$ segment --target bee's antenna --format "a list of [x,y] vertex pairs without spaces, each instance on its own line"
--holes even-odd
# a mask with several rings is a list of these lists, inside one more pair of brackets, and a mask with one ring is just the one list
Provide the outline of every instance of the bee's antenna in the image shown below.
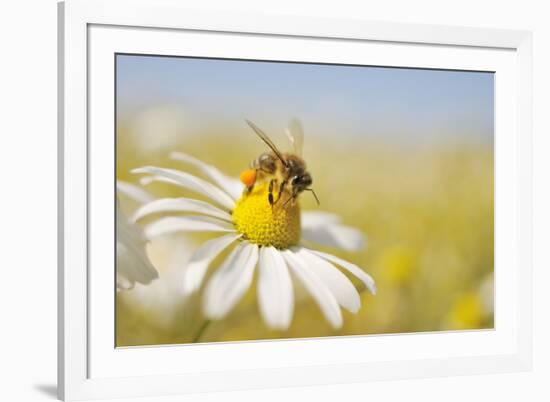
[[310,191],[313,195],[316,200],[318,206],[320,206],[320,202],[315,192],[312,188],[307,188],[304,190]]

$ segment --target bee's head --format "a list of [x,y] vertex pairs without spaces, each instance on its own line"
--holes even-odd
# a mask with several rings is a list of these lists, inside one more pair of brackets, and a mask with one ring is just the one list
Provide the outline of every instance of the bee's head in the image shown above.
[[302,174],[296,175],[292,177],[291,182],[292,186],[298,190],[298,192],[304,191],[304,190],[312,185],[312,179],[311,175],[307,172],[303,172]]
[[316,199],[318,205],[320,204],[319,200],[314,190],[310,187],[312,184],[312,178],[309,172],[304,171],[302,174],[293,176],[291,180],[293,190],[294,198],[300,193],[304,191],[310,191]]

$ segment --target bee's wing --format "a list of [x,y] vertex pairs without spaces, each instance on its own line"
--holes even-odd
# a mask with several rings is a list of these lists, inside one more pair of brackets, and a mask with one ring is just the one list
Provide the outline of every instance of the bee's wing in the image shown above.
[[304,132],[300,121],[296,119],[292,119],[289,124],[286,130],[286,134],[294,148],[294,153],[299,156],[303,155],[302,154],[304,137]]
[[246,122],[254,131],[271,149],[277,157],[278,157],[285,167],[289,165],[288,164],[281,153],[276,146],[268,136],[258,127],[255,124],[248,120],[246,120]]

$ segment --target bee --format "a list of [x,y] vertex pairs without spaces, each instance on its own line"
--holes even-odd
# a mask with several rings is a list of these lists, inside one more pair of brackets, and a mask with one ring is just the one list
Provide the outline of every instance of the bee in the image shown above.
[[[294,153],[283,153],[277,148],[273,142],[262,130],[249,120],[246,120],[247,123],[263,142],[270,148],[270,152],[265,152],[250,163],[250,169],[243,171],[240,176],[241,181],[247,186],[249,192],[252,190],[257,181],[269,180],[268,195],[268,199],[269,203],[272,207],[278,203],[285,192],[289,195],[285,202],[284,200],[283,208],[289,202],[294,203],[300,193],[306,191],[311,192],[319,205],[319,199],[311,186],[313,182],[311,174],[307,171],[305,161],[301,158],[304,137],[303,130],[299,121],[293,119],[290,123],[286,133],[294,149]],[[278,191],[275,199],[274,191]]]

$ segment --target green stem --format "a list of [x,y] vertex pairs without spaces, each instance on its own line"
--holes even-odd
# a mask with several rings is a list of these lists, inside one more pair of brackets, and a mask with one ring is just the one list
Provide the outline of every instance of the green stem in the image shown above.
[[197,343],[201,340],[200,339],[208,327],[211,322],[210,320],[205,320],[199,329],[192,341],[192,343]]

